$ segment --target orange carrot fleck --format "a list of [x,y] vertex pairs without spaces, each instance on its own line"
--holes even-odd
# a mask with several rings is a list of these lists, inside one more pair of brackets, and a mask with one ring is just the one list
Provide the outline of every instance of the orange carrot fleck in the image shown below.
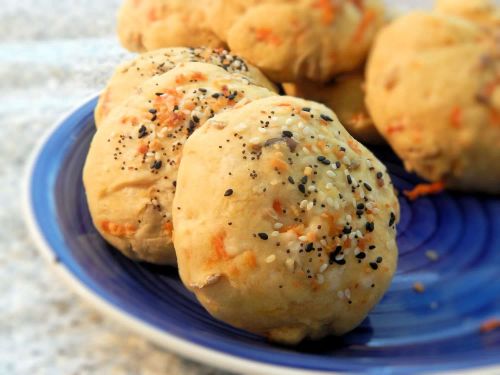
[[173,228],[173,223],[171,221],[167,221],[164,225],[164,229],[167,234],[171,237],[172,236]]
[[483,333],[491,332],[492,331],[500,328],[500,319],[494,318],[487,320],[480,325],[480,332]]
[[460,107],[456,106],[457,107],[454,107],[450,115],[450,122],[452,126],[453,127],[457,129],[461,127],[462,121],[462,111]]
[[444,182],[438,180],[438,182],[427,184],[419,184],[415,186],[412,190],[404,190],[403,194],[411,200],[415,200],[420,197],[431,194],[435,194],[439,193],[444,190],[445,186]]
[[317,0],[313,5],[313,7],[320,9],[322,13],[322,22],[327,25],[332,23],[336,17],[337,9],[336,5],[330,0]]
[[405,127],[401,124],[390,124],[392,125],[388,125],[387,130],[386,130],[389,135],[394,133],[403,131]]
[[274,210],[277,214],[281,214],[282,212],[282,208],[280,200],[276,199],[275,199],[272,206]]
[[288,169],[288,165],[283,160],[279,159],[276,158],[271,161],[271,166],[279,171],[285,171]]
[[492,108],[490,112],[490,120],[493,125],[500,125],[500,111],[496,110],[497,109]]
[[216,255],[218,259],[227,260],[229,257],[225,250],[225,246],[224,242],[226,234],[224,231],[222,231],[212,237],[212,245],[215,251]]
[[353,151],[359,155],[361,154],[361,150],[359,146],[359,143],[355,140],[351,138],[347,140],[347,142],[349,146],[350,146]]
[[414,292],[415,291],[419,293],[423,293],[425,291],[425,287],[423,283],[419,282],[415,282],[413,285]]
[[273,33],[272,29],[263,27],[264,28],[259,28],[255,29],[255,34],[257,41],[262,42],[271,43],[269,44],[279,45],[282,43],[282,39],[277,35]]
[[138,148],[138,152],[142,154],[143,154],[147,153],[149,148],[148,145],[143,143],[144,144],[140,144]]
[[364,12],[363,16],[353,36],[353,42],[355,43],[360,42],[367,30],[371,23],[375,20],[376,16],[376,12],[370,10],[365,12]]
[[156,13],[156,9],[153,7],[152,6],[149,10],[147,15],[148,21],[150,21],[152,22],[157,20],[158,18]]

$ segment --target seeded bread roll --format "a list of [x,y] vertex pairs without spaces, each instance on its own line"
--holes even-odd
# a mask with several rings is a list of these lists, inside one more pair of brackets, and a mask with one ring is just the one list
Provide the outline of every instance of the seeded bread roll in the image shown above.
[[406,168],[431,181],[442,181],[447,187],[470,191],[500,193],[500,168],[496,167],[500,157],[500,45],[490,30],[464,19],[436,13],[414,12],[398,19],[380,32],[370,57],[367,68],[367,105],[378,129],[405,163]]
[[295,344],[307,337],[317,339],[329,334],[341,335],[357,326],[387,290],[396,267],[397,253],[395,225],[399,216],[398,201],[386,169],[375,156],[346,132],[331,110],[320,104],[296,98],[275,96],[254,101],[242,107],[218,115],[208,121],[186,142],[178,177],[178,189],[173,203],[174,237],[180,274],[183,282],[213,316],[232,325],[286,344]]
[[189,48],[180,47],[176,48],[167,48],[145,53],[130,61],[124,63],[117,68],[100,97],[95,110],[95,122],[98,127],[105,116],[115,107],[120,104],[137,91],[140,84],[153,76],[160,75],[172,69],[181,63],[194,62],[201,62],[210,63],[222,67],[228,72],[246,78],[250,83],[268,88],[273,91],[277,91],[276,86],[272,83],[257,69],[239,57],[222,49],[200,48]]
[[175,47],[179,46],[194,47],[206,46],[215,48],[224,47],[224,43],[213,33],[208,25],[205,10],[212,5],[210,0],[125,0],[118,13],[118,36],[123,46],[131,51],[143,52],[166,47]]
[[130,258],[161,264],[175,264],[175,256],[172,241],[173,230],[171,212],[172,202],[176,187],[177,172],[184,143],[190,134],[214,114],[255,99],[275,94],[264,88],[250,84],[246,78],[236,76],[215,65],[202,63],[186,63],[164,74],[156,76],[143,83],[137,93],[113,110],[98,129],[92,141],[83,172],[83,178],[92,219],[97,229],[106,240]]
[[352,136],[363,143],[374,144],[378,144],[383,143],[383,139],[378,132],[365,106],[364,78],[362,72],[354,72],[338,76],[332,81],[326,84],[320,84],[308,81],[304,81],[291,84],[283,84],[286,94],[304,98],[322,103],[333,110],[338,117],[341,123]]
[[293,82],[304,79],[320,82],[326,82],[338,73],[352,71],[364,62],[375,33],[384,24],[384,10],[382,1],[378,0],[337,1],[321,0],[253,0],[249,1],[235,0],[215,0],[213,5],[209,10],[209,20],[214,30],[228,45],[230,49],[258,67],[273,80],[280,82]]

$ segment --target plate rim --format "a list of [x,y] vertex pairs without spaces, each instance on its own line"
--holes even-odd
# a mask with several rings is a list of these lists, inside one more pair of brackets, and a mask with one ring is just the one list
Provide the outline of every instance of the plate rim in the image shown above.
[[[170,352],[195,362],[232,372],[236,371],[247,374],[306,375],[310,374],[319,375],[337,375],[346,374],[346,372],[316,370],[312,369],[299,369],[294,367],[274,365],[243,358],[206,347],[175,335],[167,331],[161,330],[123,310],[95,292],[78,278],[63,262],[54,262],[56,254],[46,239],[37,221],[32,203],[31,187],[33,181],[32,177],[38,160],[48,142],[58,129],[73,117],[77,111],[100,96],[100,92],[87,96],[64,112],[54,124],[49,127],[36,142],[25,163],[21,181],[22,215],[32,242],[40,254],[65,284],[92,308],[116,321],[124,328],[156,344]],[[469,367],[465,369],[458,369],[451,371],[429,371],[430,374],[468,374],[495,374],[500,373],[500,365]]]

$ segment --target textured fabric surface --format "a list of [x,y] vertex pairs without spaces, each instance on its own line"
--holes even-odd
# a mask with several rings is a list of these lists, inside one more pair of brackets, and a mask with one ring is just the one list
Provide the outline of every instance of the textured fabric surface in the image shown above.
[[[185,360],[158,347],[100,314],[81,300],[62,283],[38,254],[24,224],[21,209],[21,179],[25,163],[37,139],[63,114],[86,97],[101,89],[117,63],[130,55],[120,47],[115,36],[115,12],[121,0],[2,0],[0,11],[0,213],[0,294],[2,301],[0,312],[0,374],[142,374],[146,375],[167,374],[199,375],[221,373],[216,370]],[[428,6],[432,1],[407,0],[403,1],[391,0],[401,10],[417,5]]]

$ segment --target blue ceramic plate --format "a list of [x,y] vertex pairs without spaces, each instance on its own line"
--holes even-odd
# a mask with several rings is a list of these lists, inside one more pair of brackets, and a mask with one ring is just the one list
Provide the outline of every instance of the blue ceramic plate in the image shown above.
[[[308,342],[294,348],[273,345],[258,337],[233,328],[210,317],[182,285],[174,268],[151,266],[130,261],[108,246],[93,228],[87,207],[81,176],[83,164],[94,131],[93,112],[97,99],[93,98],[79,107],[57,125],[41,143],[32,160],[26,181],[26,210],[27,222],[42,252],[71,285],[94,305],[151,339],[180,354],[202,362],[234,371],[268,374],[327,372],[367,372],[373,374],[401,374],[496,366],[500,364],[500,329],[481,334],[478,329],[485,320],[500,317],[500,200],[485,196],[448,193],[425,197],[412,202],[401,196],[402,217],[398,237],[400,253],[399,269],[389,292],[359,328],[342,338],[328,338],[318,342]],[[375,149],[376,154],[387,164],[397,189],[409,189],[419,180],[405,172],[397,158],[388,149]],[[412,289],[417,281],[426,287],[422,294]],[[428,249],[438,253],[438,260],[430,260]],[[492,373],[500,374],[500,367],[495,367]]]

